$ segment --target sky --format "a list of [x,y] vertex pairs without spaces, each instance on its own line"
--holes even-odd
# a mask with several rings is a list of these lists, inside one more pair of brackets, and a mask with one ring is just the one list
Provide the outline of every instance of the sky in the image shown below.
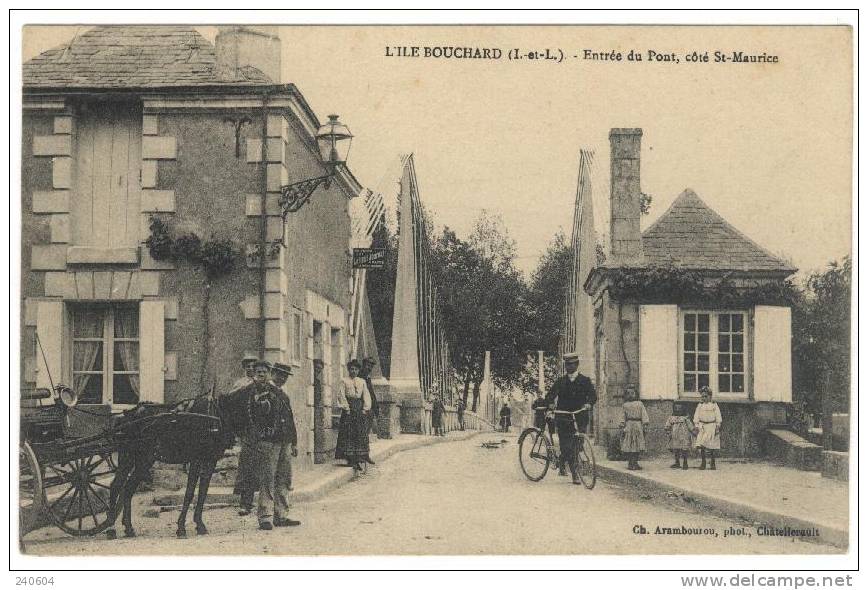
[[[608,219],[609,129],[615,127],[642,127],[641,190],[654,198],[643,228],[654,222],[684,189],[690,188],[734,226],[761,245],[809,273],[851,252],[852,135],[852,31],[843,27],[497,27],[299,26],[281,28],[283,81],[295,83],[321,120],[336,112],[355,135],[348,164],[362,185],[388,193],[397,183],[396,160],[403,153],[414,152],[421,198],[436,219],[466,237],[483,208],[500,215],[517,246],[519,267],[529,274],[559,228],[570,234],[580,149],[595,150],[595,226],[605,233]],[[503,49],[503,60],[483,60],[386,57],[386,46],[453,46]],[[23,55],[25,60],[72,38],[77,27],[25,27]],[[716,51],[776,54],[776,64],[686,63],[688,53]],[[505,59],[507,50],[564,50],[565,62]],[[675,53],[682,62],[627,62],[627,51]],[[622,51],[622,62],[572,59],[588,49],[596,53]],[[216,27],[200,27],[203,36],[213,41]]]

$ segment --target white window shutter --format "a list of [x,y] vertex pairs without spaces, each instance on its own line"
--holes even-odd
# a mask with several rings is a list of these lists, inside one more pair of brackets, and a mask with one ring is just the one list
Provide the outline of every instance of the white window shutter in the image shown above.
[[640,398],[645,399],[678,399],[678,360],[679,356],[678,341],[678,305],[641,305],[639,331],[640,339]]
[[773,306],[756,306],[754,316],[754,351],[753,384],[754,400],[761,401],[792,402],[791,382],[792,378],[791,365],[791,311],[789,307]]
[[39,341],[36,352],[37,356],[36,365],[36,384],[38,388],[50,388],[63,380],[62,367],[63,333],[63,301],[39,301],[37,309],[36,331]]
[[140,401],[148,401],[161,404],[164,400],[164,368],[165,364],[164,343],[164,301],[146,300],[140,303],[139,310],[140,366]]

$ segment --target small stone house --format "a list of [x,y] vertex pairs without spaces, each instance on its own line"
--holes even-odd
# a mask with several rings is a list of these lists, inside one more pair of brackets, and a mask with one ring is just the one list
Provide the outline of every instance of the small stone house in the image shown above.
[[649,452],[666,452],[668,440],[664,427],[676,401],[687,403],[691,417],[702,386],[710,386],[723,414],[722,454],[751,457],[763,453],[763,434],[768,425],[786,421],[786,405],[791,402],[791,311],[787,303],[787,278],[797,271],[730,225],[688,188],[645,232],[640,232],[640,181],[641,129],[613,129],[610,134],[611,152],[611,253],[609,261],[591,270],[584,285],[593,300],[595,363],[593,368],[599,399],[594,419],[597,437],[613,452],[617,447],[618,425],[625,386],[637,385],[651,421],[647,439]]
[[[116,412],[139,401],[167,402],[227,390],[241,374],[240,361],[248,352],[294,366],[288,386],[300,434],[300,466],[323,460],[334,450],[330,400],[351,349],[351,222],[348,203],[362,188],[347,167],[338,164],[331,186],[318,188],[306,206],[282,220],[279,203],[281,185],[327,174],[314,139],[321,122],[294,84],[280,84],[281,44],[275,27],[221,27],[213,44],[189,26],[98,26],[77,34],[71,42],[38,55],[23,65],[21,369],[23,387],[47,387],[52,381],[70,384],[82,394],[82,403],[104,405]],[[233,244],[232,271],[209,281],[203,271],[187,261],[156,259],[148,246],[153,217],[159,219],[175,238],[196,235],[203,244],[226,238]]]

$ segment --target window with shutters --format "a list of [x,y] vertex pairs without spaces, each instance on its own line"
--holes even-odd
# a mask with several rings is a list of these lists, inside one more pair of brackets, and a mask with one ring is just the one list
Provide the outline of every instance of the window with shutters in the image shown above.
[[141,128],[141,108],[133,103],[106,103],[83,103],[77,119],[75,162],[75,187],[71,204],[72,240],[74,246],[105,250],[137,247],[139,240],[140,212]]
[[139,341],[139,319],[138,306],[134,304],[88,305],[69,304],[73,387],[80,397],[80,403],[124,405],[137,404],[140,398]]
[[746,395],[748,387],[748,373],[747,335],[748,317],[745,311],[721,311],[681,310],[681,391],[685,394],[698,394],[700,388],[707,386],[716,394]]

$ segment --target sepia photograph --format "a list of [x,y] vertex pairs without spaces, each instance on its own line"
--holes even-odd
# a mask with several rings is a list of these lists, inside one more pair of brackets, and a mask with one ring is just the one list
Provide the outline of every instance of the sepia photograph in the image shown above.
[[248,557],[355,557],[429,557],[658,556],[643,567],[681,568],[698,556],[845,558],[857,550],[854,276],[854,27],[850,24],[702,24],[583,24],[580,12],[568,23],[347,24],[339,11],[302,25],[283,14],[201,13],[189,23],[159,10],[138,20],[95,12],[56,22],[25,14],[17,32],[21,56],[10,63],[13,106],[11,209],[10,364],[10,560],[68,558],[80,569],[102,557]]

